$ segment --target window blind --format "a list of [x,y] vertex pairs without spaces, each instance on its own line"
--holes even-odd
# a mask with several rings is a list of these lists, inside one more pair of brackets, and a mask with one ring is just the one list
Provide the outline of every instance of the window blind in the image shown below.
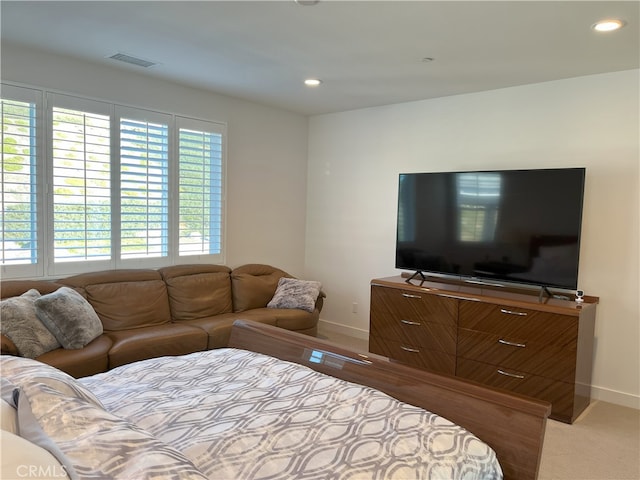
[[33,278],[64,275],[113,268],[153,268],[177,263],[198,261],[223,262],[224,158],[226,126],[217,123],[41,90],[2,83],[0,114],[2,125],[2,170],[0,174],[0,199],[2,206],[0,221],[0,269],[5,278]]
[[3,99],[0,104],[2,128],[1,140],[2,146],[2,163],[0,193],[1,210],[0,231],[2,247],[1,258],[2,265],[28,264],[37,264],[37,223],[36,166],[37,153],[36,138],[36,103]]
[[187,255],[220,254],[222,237],[222,156],[223,134],[216,132],[179,128],[179,254],[183,256]]
[[55,262],[65,262],[110,259],[112,254],[111,231],[111,195],[110,116],[54,106],[52,110],[53,216],[53,245]]
[[169,202],[168,179],[168,125],[122,118],[120,122],[120,205],[121,259],[168,256],[168,214]]

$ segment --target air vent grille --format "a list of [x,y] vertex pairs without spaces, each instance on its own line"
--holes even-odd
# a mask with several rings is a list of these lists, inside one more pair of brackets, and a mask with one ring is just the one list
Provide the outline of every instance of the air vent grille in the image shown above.
[[108,58],[139,66],[146,68],[148,68],[157,64],[158,63],[146,60],[126,54],[122,53],[117,53],[108,57]]

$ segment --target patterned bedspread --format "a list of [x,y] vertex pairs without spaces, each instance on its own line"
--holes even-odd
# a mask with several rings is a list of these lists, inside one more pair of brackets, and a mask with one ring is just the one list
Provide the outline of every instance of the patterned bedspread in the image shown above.
[[179,451],[210,479],[368,479],[500,479],[502,474],[494,452],[485,444],[465,430],[434,414],[400,402],[376,390],[323,375],[308,368],[251,352],[232,349],[220,349],[178,357],[158,358],[123,366],[108,372],[80,380],[102,403],[108,411],[133,423]]

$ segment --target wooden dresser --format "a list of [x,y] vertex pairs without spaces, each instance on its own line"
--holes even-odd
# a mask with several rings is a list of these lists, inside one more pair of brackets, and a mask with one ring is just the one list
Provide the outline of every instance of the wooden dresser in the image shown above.
[[552,404],[551,418],[570,423],[589,405],[590,395],[596,306],[598,301],[597,297],[585,297],[585,303],[539,296],[523,290],[499,289],[468,284],[442,283],[408,279],[399,276],[372,280],[371,286],[370,330],[369,345],[370,351],[420,368],[461,377],[548,401]]

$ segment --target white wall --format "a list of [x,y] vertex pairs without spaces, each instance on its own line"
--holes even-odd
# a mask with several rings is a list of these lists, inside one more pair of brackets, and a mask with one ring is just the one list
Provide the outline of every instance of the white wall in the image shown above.
[[2,48],[2,80],[15,82],[118,103],[170,112],[228,124],[227,179],[227,253],[225,263],[232,267],[247,263],[269,263],[298,276],[304,273],[304,239],[306,208],[306,166],[308,121],[306,117],[253,103],[153,79],[147,76],[3,43]]
[[305,117],[265,106],[157,80],[142,75],[2,43],[2,80],[16,82],[140,107],[153,108],[228,124],[227,239],[227,265],[234,266],[250,262],[271,263],[299,276],[321,280],[328,295],[322,320],[366,339],[368,328],[369,280],[398,273],[394,268],[396,189],[398,172],[414,171],[571,166],[587,166],[587,182],[579,284],[588,294],[599,296],[593,396],[640,408],[640,310],[638,273],[639,261],[639,71],[622,72],[314,117],[309,122]]
[[[369,318],[369,280],[399,273],[394,267],[397,178],[399,172],[585,166],[587,170],[579,285],[587,294],[601,297],[597,315],[593,397],[640,408],[640,329],[639,274],[639,72],[634,70],[368,109],[312,117],[310,121],[307,216],[306,277],[320,279],[328,296],[322,314],[324,325],[366,338]],[[357,303],[357,313],[353,313],[353,303]]]

